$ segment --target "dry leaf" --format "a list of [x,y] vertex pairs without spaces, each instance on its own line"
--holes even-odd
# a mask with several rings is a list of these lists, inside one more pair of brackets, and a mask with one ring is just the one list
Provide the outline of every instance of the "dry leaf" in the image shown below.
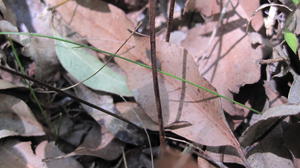
[[283,136],[282,136],[285,131],[282,125],[280,124],[276,127],[270,132],[268,134],[262,141],[258,142],[258,144],[251,148],[250,147],[250,151],[246,154],[248,155],[247,159],[252,168],[257,168],[294,168],[294,164],[293,164],[291,155],[287,148],[284,144]]
[[[217,0],[208,0],[210,1],[204,0],[187,0],[185,4],[184,11],[185,12],[191,11],[195,10],[207,16],[219,15],[221,12],[221,10],[225,10],[229,13],[233,13],[230,2],[235,8],[237,4],[241,7],[242,7],[246,15],[241,15],[244,17],[249,21],[253,14],[255,14],[251,21],[251,24],[256,31],[257,31],[262,27],[263,23],[263,17],[261,12],[259,10],[256,14],[255,11],[260,5],[260,1],[258,0],[253,0],[249,1],[245,0],[234,0],[228,1],[222,0],[221,1]],[[227,8],[226,6],[229,1]],[[220,8],[223,7],[225,8]]]
[[46,164],[42,162],[42,158],[40,158],[33,153],[30,142],[22,142],[11,140],[1,144],[0,149],[0,163],[1,167],[6,168],[36,168],[47,168]]
[[43,159],[50,157],[52,157],[63,154],[55,145],[53,142],[49,143],[45,141],[38,145],[35,152],[32,149],[31,142],[20,142],[16,140],[11,139],[1,144],[0,149],[0,167],[7,168],[55,168],[59,167],[70,168],[83,168],[77,161],[72,158],[63,159],[57,160],[52,160],[48,162],[44,162]]
[[298,123],[288,125],[288,126],[284,132],[283,136],[284,142],[284,147],[285,145],[293,156],[294,163],[297,168],[300,166],[300,147],[299,143],[300,139],[299,133],[298,133],[300,128],[300,124]]
[[74,158],[70,158],[52,159],[54,158],[61,155],[65,155],[64,154],[55,144],[55,142],[51,142],[43,141],[36,147],[36,151],[35,152],[36,154],[41,160],[46,159],[46,161],[43,161],[43,164],[45,164],[47,168],[56,168],[60,167],[67,168],[82,168],[82,167],[79,162],[77,162]]
[[[160,77],[161,95],[164,116],[166,125],[170,124],[176,121],[186,121],[192,124],[192,126],[178,129],[174,132],[186,138],[201,144],[212,145],[210,146],[229,145],[233,146],[242,153],[238,143],[228,127],[223,114],[220,108],[220,100],[214,96],[204,91],[190,85],[175,80],[168,77]],[[96,1],[89,1],[91,5],[97,6],[99,9],[93,10],[84,6],[72,1],[58,8],[58,11],[66,21],[71,21],[70,26],[77,32],[82,35],[86,36],[88,41],[96,47],[107,51],[114,52],[129,35],[127,29],[134,27],[128,20],[123,12],[111,5]],[[180,47],[162,42],[158,42],[157,47],[157,54],[161,69],[165,71],[199,84],[213,90],[215,89],[204,79],[197,72],[196,67],[191,56],[187,55],[186,51]],[[151,76],[151,71],[120,59],[116,59],[117,62],[126,73],[128,77],[128,81],[133,91],[138,102],[152,120],[156,122],[156,112],[153,107],[155,108]],[[148,38],[138,38],[138,37],[129,41],[125,47],[120,51],[121,55],[127,58],[143,62],[149,65],[150,61],[147,55]],[[58,2],[53,0],[52,3]],[[72,10],[76,7],[76,11]]]
[[145,114],[144,110],[136,103],[130,102],[122,102],[120,103],[116,103],[116,108],[122,115],[124,117],[130,121],[141,127],[141,128],[144,127],[151,130],[158,130],[158,126],[157,123],[152,120],[149,116]]
[[246,130],[240,140],[241,144],[246,147],[247,146],[251,145],[254,141],[265,133],[269,128],[273,126],[273,124],[277,122],[278,119],[282,117],[298,115],[300,112],[300,105],[284,104],[286,105],[281,105],[273,107],[265,111],[260,117],[258,121],[257,121]]
[[[137,129],[132,127],[126,123],[115,118],[111,116],[101,112],[100,111],[85,105],[82,105],[83,107],[88,113],[90,115],[102,126],[105,128],[117,138],[124,142],[132,144],[139,145],[146,141],[145,140],[144,133]],[[104,95],[100,92],[93,91],[82,85],[80,85],[75,88],[76,95],[80,98],[87,101],[92,103],[102,108],[110,111],[116,113],[120,112],[116,110],[113,101],[112,97],[108,95]],[[121,113],[119,114],[122,115]]]
[[[130,35],[130,33],[127,29],[133,30],[135,28],[130,21],[125,15],[122,10],[110,4],[97,0],[91,0],[87,1],[80,1],[79,5],[76,1],[70,1],[56,9],[61,14],[63,19],[67,22],[72,29],[77,32],[82,36],[88,39],[89,42],[100,49],[110,52],[114,53]],[[59,0],[46,0],[49,6],[53,6],[62,1]]]
[[11,136],[19,135],[24,136],[39,136],[44,135],[44,132],[42,127],[39,123],[35,118],[27,104],[20,99],[9,95],[1,94],[0,95],[0,101],[1,99],[0,108],[0,138]]
[[[246,84],[256,83],[260,78],[260,66],[257,61],[262,58],[262,52],[260,47],[253,48],[249,39],[242,27],[247,25],[247,13],[243,7],[239,4],[234,11],[231,7],[227,9],[229,15],[225,15],[223,22],[219,28],[211,44],[209,43],[212,33],[217,25],[217,21],[210,22],[203,25],[197,26],[190,30],[187,37],[182,44],[195,58],[198,64],[200,73],[215,87],[220,94],[232,98],[232,93],[237,93],[240,87]],[[243,115],[242,109],[237,109],[232,103],[222,99],[222,105],[226,112],[233,115]],[[239,15],[232,13],[236,11]]]
[[104,128],[100,128],[102,127],[98,125],[93,125],[93,127],[89,131],[83,141],[81,145],[80,145],[72,152],[64,156],[63,156],[59,158],[64,158],[76,155],[81,155],[94,156],[107,160],[114,160],[118,158],[121,154],[122,152],[123,144],[114,138],[114,135],[113,135]]

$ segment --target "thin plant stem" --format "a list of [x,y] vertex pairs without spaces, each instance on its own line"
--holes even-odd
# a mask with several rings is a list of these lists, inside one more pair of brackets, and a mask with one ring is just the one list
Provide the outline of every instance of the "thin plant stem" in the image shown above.
[[[152,67],[143,63],[126,58],[109,52],[102,50],[98,49],[94,47],[83,44],[78,43],[65,39],[53,36],[51,36],[35,33],[15,32],[0,32],[0,35],[19,35],[32,36],[57,40],[68,43],[78,45],[79,47],[83,47],[101,53],[116,57],[128,62],[132,63],[137,65],[148,69],[152,69]],[[207,92],[211,93],[211,94],[224,99],[240,106],[256,113],[261,114],[261,112],[245,105],[234,100],[228,97],[222,95],[214,91],[197,84],[185,79],[178,77],[177,76],[172,74],[158,69],[157,72],[158,72],[166,76],[170,77],[179,81],[184,82],[188,84],[203,90]]]
[[173,22],[173,16],[174,12],[175,0],[171,0],[170,3],[169,9],[169,13],[167,27],[166,41],[169,42],[170,38],[170,34],[172,30]]
[[[28,86],[29,87],[30,93],[35,103],[37,104],[38,108],[40,111],[42,115],[45,120],[47,125],[51,128],[51,122],[46,112],[42,107],[42,106],[39,101],[34,91],[29,82],[30,81],[25,80],[25,82]],[[9,38],[8,38],[10,45],[11,45],[13,54],[16,60],[16,62],[18,66],[19,67],[22,74],[26,75],[25,69],[24,68],[20,60],[19,56],[15,47],[12,40]]]
[[153,82],[155,99],[157,112],[159,129],[160,144],[163,145],[165,144],[165,135],[163,123],[163,118],[161,104],[159,88],[158,77],[157,68],[156,49],[156,42],[155,27],[156,7],[156,0],[149,0],[149,13],[150,21],[150,48],[151,54],[152,72]]

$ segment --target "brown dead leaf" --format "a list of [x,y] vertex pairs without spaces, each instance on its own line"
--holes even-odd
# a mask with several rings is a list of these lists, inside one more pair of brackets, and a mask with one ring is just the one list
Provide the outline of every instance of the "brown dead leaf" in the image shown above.
[[[135,128],[133,128],[129,125],[128,124],[113,117],[88,106],[84,105],[82,105],[85,110],[87,111],[90,116],[94,118],[97,122],[111,133],[117,138],[124,142],[132,144],[139,145],[143,143],[145,139],[144,134]],[[75,92],[78,97],[82,99],[92,103],[100,107],[108,110],[115,113],[123,112],[127,112],[125,111],[117,111],[114,106],[112,97],[108,95],[104,95],[103,93],[95,91],[93,91],[89,89],[83,85],[80,85],[75,88]],[[127,119],[131,120],[133,119],[129,118]],[[122,115],[122,113],[119,114]]]
[[279,124],[278,126],[274,128],[271,132],[268,133],[266,137],[256,144],[257,145],[252,146],[247,154],[247,159],[252,167],[255,168],[293,168],[295,167],[293,163],[291,154],[290,152],[284,143],[283,136],[285,131],[283,125]]
[[283,135],[284,143],[285,145],[291,153],[292,154],[295,167],[299,168],[300,164],[300,147],[299,143],[300,139],[299,133],[298,133],[300,128],[300,124],[298,123],[293,123],[295,124],[290,124],[286,129],[286,130]]
[[0,145],[0,163],[1,167],[10,168],[25,168],[40,167],[38,168],[46,167],[42,160],[33,153],[30,142],[22,142],[10,140]]
[[38,145],[35,153],[32,149],[31,142],[22,142],[15,140],[11,139],[1,144],[0,149],[0,167],[7,168],[55,168],[59,167],[70,168],[83,168],[77,161],[72,158],[63,159],[59,160],[54,160],[47,162],[43,162],[43,158],[44,159],[48,157],[53,157],[57,155],[61,155],[62,153],[53,143],[49,143],[45,141]]
[[60,167],[69,168],[82,168],[82,167],[79,162],[78,162],[73,158],[69,158],[53,159],[51,159],[61,155],[65,155],[64,154],[55,144],[55,142],[51,142],[43,141],[37,147],[35,152],[37,157],[41,159],[41,160],[46,159],[48,160],[44,161],[43,160],[43,164],[47,166],[44,167],[51,168],[56,168]]
[[[244,29],[247,23],[247,13],[242,5],[238,5],[233,11],[232,7],[227,9],[228,13],[223,20],[223,24],[219,28],[210,46],[208,46],[211,34],[217,25],[217,21],[213,21],[205,24],[197,26],[190,30],[186,39],[181,43],[194,57],[198,64],[200,73],[215,87],[219,93],[228,97],[232,98],[232,93],[237,93],[240,87],[244,85],[257,82],[260,78],[260,65],[258,65],[257,61],[262,58],[262,52],[260,47],[253,48]],[[225,111],[233,115],[242,115],[241,110],[237,109],[232,103],[222,99],[222,104]]]
[[[220,0],[208,0],[210,1],[204,0],[187,0],[185,4],[184,11],[184,12],[193,11],[197,11],[207,16],[219,15],[221,12],[221,10],[225,10],[229,13],[230,13],[234,12],[231,7],[234,6],[234,9],[238,4],[238,8],[241,7],[243,11],[244,11],[246,15],[241,15],[244,17],[249,21],[252,16],[255,13],[255,15],[254,16],[251,21],[251,24],[256,31],[257,31],[262,27],[263,23],[263,17],[261,12],[260,11],[256,13],[255,12],[256,9],[260,6],[260,1],[258,0],[253,0],[249,1],[245,0],[233,0],[229,1],[225,0],[218,1]],[[226,8],[227,3],[229,3],[227,7]]]
[[276,122],[280,119],[289,116],[295,116],[299,115],[300,111],[300,105],[298,104],[283,104],[285,105],[281,105],[270,108],[264,112],[254,124],[247,128],[247,130],[245,131],[240,139],[241,144],[246,147],[247,146],[252,145],[257,139],[262,137],[271,127],[273,127]]
[[[197,143],[214,146],[225,145],[234,146],[241,153],[240,146],[226,123],[225,119],[220,107],[220,99],[204,91],[192,86],[167,77],[160,76],[160,85],[165,125],[171,124],[176,121],[187,121],[193,125],[190,127],[186,127],[175,130],[174,132]],[[89,1],[91,5],[95,5],[100,9],[94,10],[80,5],[73,1],[58,8],[58,11],[66,21],[71,21],[70,26],[77,32],[82,35],[86,36],[88,41],[96,47],[107,51],[114,52],[129,35],[127,29],[133,27],[122,11],[111,5],[96,1]],[[168,72],[196,83],[213,90],[215,89],[204,79],[198,73],[197,68],[192,58],[184,49],[174,45],[158,41],[157,48],[157,53],[160,66],[162,70]],[[156,122],[156,112],[153,107],[155,107],[151,76],[151,71],[120,59],[116,59],[117,64],[126,72],[128,78],[128,82],[138,102],[152,120]],[[138,37],[130,40],[127,44],[120,52],[122,56],[136,61],[140,61],[150,65],[150,61],[147,54],[149,50],[148,38]],[[51,0],[52,4],[59,1],[55,0]],[[76,11],[72,10],[77,6]]]
[[35,118],[27,104],[20,99],[9,95],[1,94],[0,95],[0,101],[1,99],[0,108],[0,138],[11,136],[19,135],[24,136],[37,136],[44,135],[44,132],[42,127],[39,123]]
[[[76,1],[70,1],[56,9],[61,14],[63,19],[67,22],[72,29],[77,32],[84,37],[88,39],[89,42],[100,49],[110,52],[114,53],[130,35],[130,32],[126,29],[134,30],[134,27],[130,21],[125,15],[122,10],[110,4],[97,0],[92,0],[88,1],[81,1],[79,5]],[[58,4],[61,0],[45,0],[51,6]]]
[[59,158],[64,158],[76,155],[81,155],[94,156],[107,160],[114,160],[118,158],[121,154],[122,152],[123,144],[119,141],[115,139],[114,135],[112,135],[109,131],[102,127],[98,125],[94,125],[87,135],[84,139],[81,145],[80,145],[72,152],[68,154],[61,157]]

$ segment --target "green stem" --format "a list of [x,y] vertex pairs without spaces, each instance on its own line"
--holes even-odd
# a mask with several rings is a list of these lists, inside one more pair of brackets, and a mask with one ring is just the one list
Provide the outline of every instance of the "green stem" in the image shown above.
[[[129,59],[109,52],[98,49],[94,47],[83,44],[78,43],[65,39],[57,37],[34,33],[16,32],[0,32],[0,35],[19,35],[32,36],[45,38],[62,41],[63,42],[69,43],[93,50],[97,52],[105,54],[122,59],[128,62],[133,63],[140,66],[148,69],[152,69],[152,67],[148,65]],[[212,94],[213,95],[217,96],[231,102],[240,106],[256,113],[261,114],[261,112],[245,105],[234,100],[230,98],[223,95],[221,95],[214,91],[194,83],[185,79],[183,79],[172,74],[167,72],[161,71],[163,70],[158,70],[158,72],[166,76],[168,76],[172,78],[186,83],[203,90]]]
[[[47,114],[45,110],[44,111],[33,89],[31,86],[29,81],[25,80],[25,82],[28,86],[30,91],[30,93],[35,103],[37,104],[38,108],[43,116],[43,118],[44,118],[46,122],[49,127],[51,126],[51,123]],[[22,64],[20,60],[19,56],[15,47],[10,37],[9,40],[9,41],[11,45],[13,54],[15,57],[18,67],[19,67],[22,74],[26,75],[25,69]]]

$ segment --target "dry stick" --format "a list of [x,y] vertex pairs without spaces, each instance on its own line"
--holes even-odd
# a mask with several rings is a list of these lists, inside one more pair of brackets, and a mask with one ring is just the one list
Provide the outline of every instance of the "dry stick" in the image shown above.
[[170,3],[169,11],[169,15],[168,19],[167,28],[166,41],[169,42],[170,38],[170,34],[172,30],[173,22],[173,16],[174,12],[175,0],[171,0]]
[[158,115],[158,119],[160,138],[160,144],[163,145],[165,144],[165,135],[163,123],[163,119],[162,112],[160,96],[159,89],[158,79],[157,68],[156,49],[156,44],[155,37],[156,39],[155,31],[155,27],[156,7],[156,0],[149,0],[149,4],[150,28],[150,43],[151,53],[152,73],[154,89],[154,93],[155,97],[156,105]]
[[114,117],[131,125],[139,129],[141,128],[135,124],[131,122],[125,118],[107,110],[97,106],[97,105],[91,103],[81,99],[73,95],[61,90],[51,86],[47,84],[32,78],[28,76],[10,69],[4,66],[0,65],[0,69],[1,69],[12,74],[19,76],[23,78],[31,81],[39,85],[47,88],[61,94],[69,97],[76,101],[77,101],[86,105],[93,108],[103,112],[104,113]]

